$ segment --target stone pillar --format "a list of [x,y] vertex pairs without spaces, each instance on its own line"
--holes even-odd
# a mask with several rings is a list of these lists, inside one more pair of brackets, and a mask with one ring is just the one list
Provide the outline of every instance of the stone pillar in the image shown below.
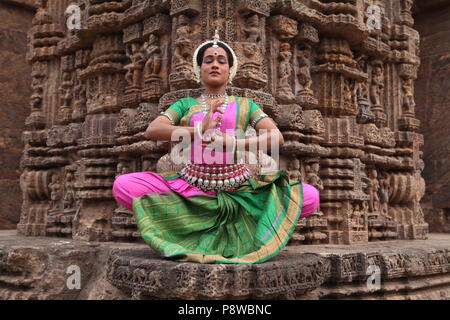
[[14,229],[19,221],[22,200],[19,180],[20,170],[19,166],[21,155],[23,150],[22,133],[24,129],[25,119],[29,112],[29,102],[31,94],[31,67],[26,63],[27,41],[27,34],[36,8],[33,1],[27,0],[13,0],[0,2],[0,61],[1,69],[0,73],[2,92],[0,99],[2,102],[0,108],[0,201],[1,205],[0,212],[0,229]]
[[420,131],[424,136],[424,145],[423,149],[425,166],[423,176],[426,182],[426,192],[422,204],[424,208],[425,219],[430,225],[430,232],[450,232],[450,199],[449,195],[450,181],[450,148],[450,132],[448,111],[450,107],[450,98],[448,93],[450,88],[450,28],[450,5],[444,1],[418,1],[414,27],[419,31],[421,37],[420,50],[421,65],[418,72],[418,79],[415,85],[416,115],[422,124]]

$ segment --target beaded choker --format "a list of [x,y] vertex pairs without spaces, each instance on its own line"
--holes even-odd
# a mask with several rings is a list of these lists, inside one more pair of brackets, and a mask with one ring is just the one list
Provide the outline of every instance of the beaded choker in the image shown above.
[[202,93],[202,94],[205,98],[214,99],[221,98],[225,98],[227,95],[227,93],[219,94],[210,94]]
[[237,188],[250,177],[250,172],[245,163],[244,162],[236,164],[200,164],[190,163],[184,166],[179,173],[182,178],[190,184],[204,191],[231,191]]

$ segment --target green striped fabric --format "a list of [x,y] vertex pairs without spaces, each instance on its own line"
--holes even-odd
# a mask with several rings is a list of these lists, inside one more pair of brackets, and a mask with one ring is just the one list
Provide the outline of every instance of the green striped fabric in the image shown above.
[[[303,203],[302,182],[290,180],[282,169],[269,174],[252,177],[234,192],[218,192],[216,196],[200,195],[185,197],[174,192],[167,192],[160,194],[149,194],[133,200],[133,207],[137,225],[145,242],[152,248],[164,256],[179,261],[187,261],[205,263],[261,263],[276,255],[287,243],[299,219]],[[176,172],[165,172],[165,179],[177,177]]]

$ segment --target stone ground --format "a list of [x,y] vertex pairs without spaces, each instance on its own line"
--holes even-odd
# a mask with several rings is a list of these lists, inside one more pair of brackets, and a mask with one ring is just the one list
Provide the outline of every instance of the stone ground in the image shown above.
[[[286,247],[279,255],[263,264],[243,265],[205,265],[193,263],[181,263],[161,258],[143,243],[83,242],[70,239],[18,236],[15,230],[0,231],[0,299],[249,299],[450,299],[450,234],[430,234],[428,240],[405,241],[390,241],[348,246],[344,245],[315,245]],[[80,275],[80,288],[73,282]],[[370,272],[370,265],[377,265],[374,272]]]

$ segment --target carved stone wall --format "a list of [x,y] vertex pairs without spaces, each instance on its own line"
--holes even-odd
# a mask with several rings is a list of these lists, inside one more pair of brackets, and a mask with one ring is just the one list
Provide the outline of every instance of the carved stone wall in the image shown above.
[[421,34],[420,55],[422,62],[418,73],[419,77],[416,83],[416,96],[418,105],[417,116],[422,122],[421,131],[424,135],[425,144],[423,149],[425,166],[423,175],[427,183],[426,194],[422,201],[426,219],[430,226],[430,232],[450,232],[450,198],[449,194],[450,182],[450,133],[449,121],[450,99],[448,92],[450,88],[450,3],[436,0],[419,3],[418,9],[415,26]]
[[[172,303],[185,303],[185,299],[220,300],[274,299],[319,300],[339,299],[352,300],[450,300],[450,234],[431,234],[427,241],[395,241],[361,244],[357,246],[339,245],[328,245],[290,246],[265,263],[248,265],[183,263],[161,258],[159,254],[149,249],[146,244],[115,242],[97,243],[67,239],[45,237],[33,238],[16,235],[14,230],[0,231],[0,300],[142,300],[170,299]],[[78,270],[79,278],[78,286],[74,276]]]
[[320,210],[300,222],[290,244],[353,243],[398,239],[426,239],[428,231],[419,202],[424,192],[422,151],[423,137],[418,131],[420,123],[415,116],[414,81],[417,76],[419,35],[412,27],[411,0],[272,1],[242,0],[227,1],[219,0],[123,0],[114,2],[98,0],[41,0],[30,34],[29,61],[32,65],[33,89],[31,113],[26,122],[22,183],[24,199],[19,230],[21,234],[69,237],[88,240],[139,241],[140,237],[131,212],[117,206],[112,197],[111,188],[115,177],[120,174],[143,170],[154,171],[159,158],[167,152],[167,144],[144,140],[143,133],[149,122],[163,110],[180,98],[199,94],[198,84],[194,80],[191,64],[193,49],[219,29],[220,37],[235,47],[240,63],[239,71],[228,93],[252,98],[277,122],[284,135],[285,143],[281,150],[281,168],[287,171],[292,179],[299,179],[320,188],[321,200]]
[[25,119],[29,112],[28,102],[30,98],[31,70],[30,65],[26,62],[27,42],[27,32],[30,27],[34,12],[31,1],[1,1],[0,7],[0,114],[0,229],[14,229],[19,221],[22,201],[19,182],[20,173],[19,168],[20,157],[23,151],[22,135]]

